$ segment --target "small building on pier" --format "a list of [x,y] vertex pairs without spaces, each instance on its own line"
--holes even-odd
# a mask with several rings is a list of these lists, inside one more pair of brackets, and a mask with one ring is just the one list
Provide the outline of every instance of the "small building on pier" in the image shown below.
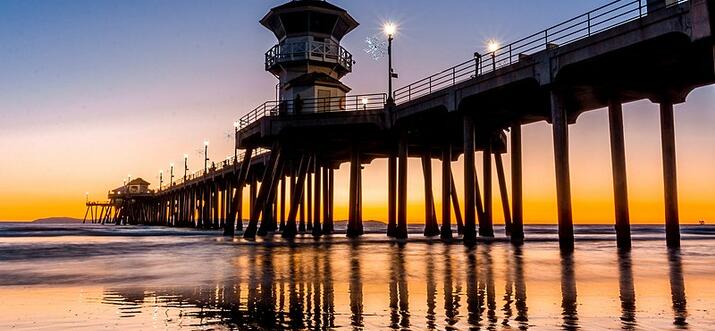
[[111,193],[114,195],[137,194],[146,194],[151,193],[149,187],[151,184],[141,178],[137,178],[118,188],[114,189]]

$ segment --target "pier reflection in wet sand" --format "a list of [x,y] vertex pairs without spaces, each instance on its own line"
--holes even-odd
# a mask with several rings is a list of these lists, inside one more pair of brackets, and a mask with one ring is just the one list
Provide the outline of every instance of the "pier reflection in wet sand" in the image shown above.
[[[509,327],[524,330],[539,325],[530,325],[526,295],[526,282],[522,248],[484,246],[472,249],[448,245],[427,245],[425,256],[407,261],[409,253],[404,245],[391,245],[385,252],[387,257],[364,253],[371,248],[351,244],[348,250],[349,254],[348,292],[349,320],[343,321],[343,315],[336,311],[334,279],[331,264],[332,259],[324,252],[288,248],[287,259],[278,264],[288,269],[286,274],[275,262],[285,257],[264,249],[255,264],[245,264],[248,269],[241,271],[248,275],[247,297],[241,298],[243,284],[239,282],[217,286],[217,291],[199,289],[191,292],[136,290],[112,290],[106,292],[104,302],[118,304],[124,315],[139,314],[148,304],[163,303],[166,307],[189,308],[194,311],[184,316],[198,318],[197,325],[222,324],[228,326],[254,325],[263,328],[302,329],[329,329],[348,326],[356,330],[377,327],[388,327],[392,329],[459,329],[466,326],[493,329]],[[579,329],[577,284],[575,254],[561,254],[560,259],[561,317],[560,328],[566,330]],[[622,329],[636,329],[636,299],[632,261],[629,252],[619,252],[618,257],[618,285],[621,311],[620,320]],[[669,276],[675,326],[687,327],[687,315],[682,266],[678,251],[671,251],[668,255]],[[362,267],[365,263],[382,265],[389,274],[385,284],[365,284]],[[411,292],[425,291],[425,308],[423,322],[413,318],[410,308]],[[370,287],[383,286],[388,300],[384,301],[373,292],[367,310],[364,289]],[[422,267],[425,275],[423,286],[409,278],[408,265],[417,274]],[[442,283],[443,313],[438,312],[438,284]],[[498,306],[496,279],[503,283],[504,290]],[[252,247],[250,260],[261,247]],[[498,265],[493,261],[496,254],[502,255]],[[389,310],[388,316],[380,320],[383,310]],[[385,307],[374,306],[376,302],[385,302]]]
[[[30,320],[43,322],[42,317],[22,308],[32,304],[52,308],[56,306],[71,306],[72,316],[45,317],[48,325],[65,325],[73,329],[111,323],[123,328],[168,327],[250,329],[348,329],[353,330],[462,329],[559,329],[568,330],[598,328],[634,330],[639,329],[704,329],[715,327],[709,311],[715,300],[715,292],[710,284],[714,266],[685,246],[683,251],[660,249],[635,249],[631,252],[622,252],[602,243],[584,243],[589,248],[562,255],[553,243],[533,243],[519,248],[505,243],[481,244],[474,248],[439,243],[417,242],[398,244],[389,242],[285,245],[274,243],[207,243],[193,247],[179,254],[185,262],[178,264],[161,245],[153,244],[153,254],[87,258],[82,267],[96,283],[43,288],[13,286],[11,278],[1,277],[0,295],[11,303],[7,308],[15,320],[0,316],[0,328],[30,329]],[[99,273],[108,271],[108,263],[116,277],[134,276],[127,283],[108,281]],[[21,262],[9,261],[0,266],[0,275],[8,275],[9,269],[28,270]],[[55,267],[45,269],[48,279],[53,272],[70,273],[55,261]],[[95,324],[76,322],[76,316],[96,317]],[[48,291],[53,291],[54,302],[43,303]],[[147,263],[161,264],[151,268],[136,268]],[[84,299],[80,303],[70,300],[80,293]],[[167,259],[162,266],[160,257],[164,252]]]

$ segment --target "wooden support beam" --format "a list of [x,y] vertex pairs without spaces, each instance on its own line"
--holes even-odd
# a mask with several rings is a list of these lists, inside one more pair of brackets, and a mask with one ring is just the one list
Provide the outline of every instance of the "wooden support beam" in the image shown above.
[[279,228],[282,232],[285,227],[286,215],[286,178],[285,173],[281,176],[280,187],[280,221]]
[[323,223],[322,232],[327,235],[332,234],[333,230],[333,226],[329,219],[330,219],[330,180],[329,169],[327,165],[322,168],[322,183],[323,219]]
[[511,127],[511,162],[512,196],[512,214],[513,220],[511,228],[511,242],[515,244],[519,244],[523,243],[524,236],[523,223],[523,199],[522,164],[521,129],[521,123],[517,120],[515,120]]
[[347,234],[348,237],[353,238],[360,236],[363,232],[360,212],[360,203],[361,187],[360,189],[361,180],[360,176],[361,168],[360,152],[354,146],[352,153],[350,177],[349,212],[349,216]]
[[328,170],[328,201],[327,214],[328,216],[325,221],[324,228],[324,233],[328,234],[332,234],[334,230],[334,171],[332,168]]
[[[286,222],[286,226],[282,234],[283,239],[284,238],[290,239],[295,237],[298,231],[296,224],[296,220],[300,208],[299,203],[302,199],[304,194],[304,190],[305,179],[307,175],[308,165],[310,162],[310,155],[303,155],[300,160],[298,171],[297,180],[294,185],[292,179],[291,182],[294,189],[291,189],[291,203],[287,221]],[[294,176],[295,172],[290,175]]]
[[465,245],[472,245],[476,244],[476,230],[475,207],[477,199],[475,199],[476,181],[476,173],[474,165],[475,141],[473,119],[468,115],[463,118],[464,158],[464,187],[465,205],[464,220],[465,224],[463,241]]
[[408,158],[408,136],[407,132],[402,132],[399,140],[398,155],[398,183],[397,226],[395,237],[399,239],[405,239],[408,237],[407,226],[407,180]]
[[464,224],[460,205],[459,200],[458,191],[457,191],[452,171],[450,170],[450,181],[452,202],[452,206],[454,210],[456,223],[457,223],[458,234],[461,235],[464,233]]
[[491,142],[490,139],[484,149],[483,156],[484,196],[484,211],[483,216],[479,220],[479,235],[482,237],[494,237],[493,222],[493,202],[492,195],[493,197],[492,182],[492,149]]
[[451,157],[451,146],[447,141],[442,148],[442,178],[441,176],[442,190],[441,198],[442,206],[442,223],[440,231],[440,238],[444,240],[452,240],[451,217],[451,198],[452,194]]
[[269,162],[264,174],[260,189],[254,203],[254,208],[252,211],[248,226],[244,232],[244,238],[249,239],[254,239],[258,231],[258,223],[261,218],[262,214],[264,214],[263,223],[266,223],[266,225],[262,225],[262,229],[267,230],[267,223],[267,219],[264,211],[266,207],[271,205],[274,197],[276,178],[278,179],[285,163],[282,154],[281,148],[279,144],[275,144],[272,150]]
[[306,231],[312,231],[313,222],[313,190],[312,192],[313,184],[312,186],[313,180],[313,175],[312,175],[316,161],[315,156],[311,157],[311,164],[309,165],[309,169],[306,181],[306,187],[307,191],[306,198],[307,215],[306,222]]
[[568,127],[568,121],[566,109],[562,101],[553,91],[551,94],[551,108],[553,135],[555,166],[557,197],[559,232],[559,238],[560,248],[565,251],[572,251],[574,248],[574,240],[571,197],[569,166],[569,150]]
[[512,222],[511,211],[509,200],[509,195],[507,187],[506,178],[503,162],[502,155],[498,153],[494,154],[495,164],[497,172],[498,181],[500,192],[501,203],[503,211],[505,227],[505,232],[507,236],[511,236],[511,226]]
[[680,233],[678,203],[677,182],[676,159],[675,131],[674,124],[674,110],[672,102],[660,102],[661,135],[663,166],[664,187],[666,240],[668,248],[676,248],[680,247]]
[[220,200],[218,183],[214,180],[214,181],[211,187],[213,195],[212,199],[213,217],[212,228],[217,230],[220,226],[220,222],[219,203]]
[[363,235],[364,231],[363,226],[363,195],[362,166],[361,160],[358,164],[358,180],[357,191],[358,189],[357,198],[357,205],[356,209],[357,213],[357,223],[358,227],[359,235]]
[[[294,207],[292,204],[293,203],[292,196],[295,195],[295,189],[296,175],[298,170],[299,164],[296,164],[294,159],[291,163],[289,173],[289,181],[290,179],[289,186],[290,193],[288,201],[290,202],[289,211],[290,214],[290,209]],[[296,204],[295,208],[299,208]],[[287,223],[287,218],[286,221]]]
[[322,235],[321,218],[321,174],[322,176],[320,163],[318,161],[317,156],[313,156],[315,157],[314,163],[314,207],[313,212],[314,210],[312,233],[314,237],[319,237]]
[[388,216],[387,237],[395,237],[397,225],[397,155],[392,151],[388,158]]
[[629,213],[627,185],[625,150],[622,107],[620,101],[614,99],[609,101],[608,115],[609,113],[609,126],[611,149],[611,158],[613,178],[614,201],[615,211],[615,225],[618,247],[622,249],[629,249],[631,246],[631,239]]
[[437,223],[433,190],[431,156],[427,153],[420,158],[422,162],[425,196],[425,221],[424,236],[435,236],[440,234],[440,230]]
[[[303,193],[301,194],[301,198],[299,202],[300,213],[299,216],[298,231],[303,234],[306,230],[306,223],[305,225],[306,217],[306,192],[305,187],[306,185],[304,184],[302,190],[303,188]],[[305,166],[309,168],[309,164]],[[307,175],[306,173],[306,177],[307,179]]]

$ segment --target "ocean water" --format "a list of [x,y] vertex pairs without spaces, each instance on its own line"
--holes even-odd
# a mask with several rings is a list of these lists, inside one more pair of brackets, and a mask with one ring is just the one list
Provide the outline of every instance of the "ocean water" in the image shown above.
[[576,252],[563,255],[558,249],[555,226],[526,226],[527,243],[517,248],[502,240],[480,243],[474,248],[422,238],[418,225],[411,228],[411,240],[396,244],[377,232],[383,226],[369,223],[366,237],[353,241],[340,234],[316,241],[307,235],[288,243],[277,237],[252,242],[221,237],[221,232],[149,227],[125,227],[69,224],[0,224],[0,330],[91,330],[110,329],[263,330],[286,329],[335,330],[462,330],[473,329],[502,330],[671,330],[676,329],[715,330],[715,226],[683,226],[683,247],[679,250],[666,249],[662,226],[633,226],[634,246],[630,253],[617,252],[612,226],[577,226]]

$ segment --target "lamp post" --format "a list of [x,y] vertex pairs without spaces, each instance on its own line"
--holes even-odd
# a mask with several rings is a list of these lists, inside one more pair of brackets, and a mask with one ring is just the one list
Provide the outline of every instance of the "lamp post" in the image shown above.
[[490,53],[491,53],[492,63],[492,67],[493,71],[496,70],[496,52],[500,47],[500,46],[499,42],[493,39],[488,41],[487,48]]
[[205,139],[204,144],[205,148],[204,153],[205,158],[204,159],[205,163],[204,170],[204,174],[207,174],[208,172],[208,160],[209,162],[208,151],[209,141]]
[[188,165],[188,154],[184,154],[184,181],[185,183],[187,179]]
[[162,189],[163,183],[163,170],[160,170],[159,173],[160,184],[159,185],[159,191],[163,190]]
[[128,195],[130,192],[129,193],[131,178],[131,174],[129,174],[127,179],[127,183],[126,192]]
[[125,179],[123,179],[123,184],[124,190],[125,188],[124,194],[127,194],[128,192],[127,180]]
[[235,131],[234,152],[234,163],[237,163],[238,151],[238,139],[239,127],[240,123],[237,121],[236,121],[233,123]]
[[173,162],[171,163],[170,164],[170,186],[172,186],[174,185],[173,181],[174,177],[174,166],[175,166]]
[[388,38],[388,103],[390,104],[394,103],[393,92],[393,79],[398,78],[398,74],[395,73],[392,64],[392,44],[397,27],[394,23],[389,22],[384,25],[384,31]]

